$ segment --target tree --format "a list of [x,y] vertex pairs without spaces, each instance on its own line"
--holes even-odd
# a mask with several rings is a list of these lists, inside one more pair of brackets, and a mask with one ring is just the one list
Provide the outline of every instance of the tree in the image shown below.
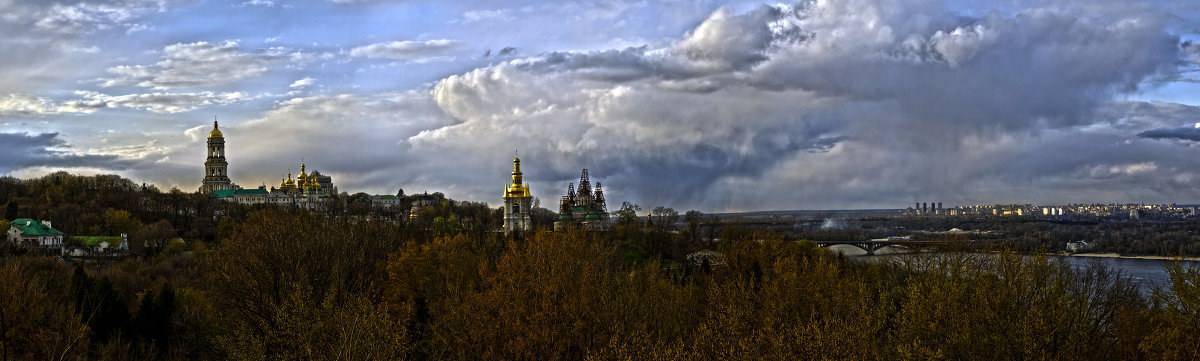
[[47,290],[51,288],[35,273],[20,266],[20,262],[10,262],[0,266],[0,359],[5,360],[60,359],[70,357],[86,348],[86,329],[80,321],[79,317],[69,311],[69,307],[56,303]]
[[706,223],[707,228],[706,229],[707,238],[709,242],[711,247],[712,243],[715,242],[717,228],[720,226],[720,218],[715,215],[710,215]]
[[15,219],[19,217],[19,210],[20,212],[19,206],[15,200],[10,200],[6,207],[5,215],[5,219],[10,220]]
[[1196,359],[1200,357],[1200,317],[1200,266],[1184,266],[1180,261],[1173,261],[1165,265],[1171,284],[1155,290],[1152,299],[1154,303],[1152,310],[1153,330],[1139,345],[1139,349],[1153,359],[1172,360]]
[[679,216],[678,212],[672,208],[663,206],[659,206],[654,208],[651,212],[656,227],[661,231],[668,231],[672,229]]
[[104,221],[103,234],[113,236],[121,234],[130,234],[135,232],[142,225],[140,221],[132,217],[131,213],[128,211],[109,208],[104,215]]
[[176,231],[169,221],[162,219],[157,222],[139,227],[135,232],[129,235],[130,249],[137,253],[150,252],[154,252],[163,248],[167,242],[177,236]]
[[92,330],[93,340],[100,341],[106,341],[126,326],[130,318],[127,305],[113,287],[109,278],[103,277],[98,281],[94,280],[83,270],[82,266],[77,266],[71,278],[71,296],[75,303],[75,309]]
[[626,201],[627,202],[622,202],[621,208],[613,213],[617,215],[619,225],[623,225],[628,226],[636,223],[640,223],[638,214],[642,209],[639,205],[631,203]]
[[174,332],[172,322],[177,305],[174,291],[169,283],[164,283],[157,292],[153,290],[147,290],[143,293],[139,308],[136,315],[132,321],[132,333],[143,340],[154,345],[161,356],[166,353],[171,337]]
[[690,242],[696,242],[699,236],[699,231],[701,223],[704,220],[703,213],[697,210],[690,210],[686,212],[684,219],[686,223],[686,228]]

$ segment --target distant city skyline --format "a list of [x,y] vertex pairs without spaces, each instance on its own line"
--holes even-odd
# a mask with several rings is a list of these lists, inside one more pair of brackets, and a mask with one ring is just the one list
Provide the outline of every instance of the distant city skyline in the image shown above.
[[542,1],[264,0],[202,1],[122,0],[107,2],[14,0],[0,4],[0,108],[0,174],[31,178],[59,170],[85,174],[114,173],[137,181],[194,192],[203,177],[207,138],[215,116],[226,138],[229,179],[246,188],[272,184],[300,160],[334,178],[342,191],[385,194],[439,191],[452,198],[498,204],[514,151],[520,151],[525,178],[542,207],[555,210],[562,192],[584,167],[604,186],[610,210],[626,201],[710,212],[797,209],[905,208],[931,199],[949,204],[1200,203],[1200,39],[1200,5],[1192,1],[890,1],[846,0],[765,5],[751,1]]

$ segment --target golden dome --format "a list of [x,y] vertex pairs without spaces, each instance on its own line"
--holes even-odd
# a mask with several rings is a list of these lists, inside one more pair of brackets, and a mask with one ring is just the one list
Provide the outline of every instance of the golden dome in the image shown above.
[[307,187],[308,183],[308,179],[309,177],[306,173],[306,164],[302,161],[301,167],[301,171],[296,178],[297,182],[297,186],[302,187]]
[[210,133],[209,138],[223,138],[223,135],[218,128],[218,124],[216,120],[214,120],[214,128]]
[[523,175],[520,169],[520,159],[514,156],[514,170],[512,173],[512,178],[510,182],[506,184],[505,191],[505,198],[516,197],[530,197],[530,190],[528,185],[523,183]]

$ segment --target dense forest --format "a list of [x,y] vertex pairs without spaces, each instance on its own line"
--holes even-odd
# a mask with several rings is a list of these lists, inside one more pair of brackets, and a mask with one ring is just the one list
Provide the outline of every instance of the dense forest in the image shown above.
[[[475,360],[482,359],[597,360],[685,359],[689,360],[896,359],[1043,359],[1066,360],[1127,359],[1200,359],[1200,271],[1170,263],[1171,284],[1144,297],[1130,280],[1101,266],[1075,270],[1049,257],[990,254],[947,253],[931,257],[896,257],[894,262],[860,263],[832,255],[800,239],[728,225],[696,213],[683,216],[684,226],[674,230],[678,213],[660,206],[651,211],[658,222],[645,223],[634,205],[623,205],[611,232],[551,232],[544,230],[507,236],[491,230],[498,214],[484,204],[452,201],[424,209],[416,222],[345,199],[325,212],[233,206],[177,191],[162,192],[114,177],[80,177],[58,174],[35,180],[0,179],[0,198],[22,217],[49,218],[73,232],[133,232],[144,245],[124,261],[75,265],[52,257],[6,249],[0,259],[0,360],[207,360]],[[718,251],[721,258],[688,259],[685,255],[700,248]]]

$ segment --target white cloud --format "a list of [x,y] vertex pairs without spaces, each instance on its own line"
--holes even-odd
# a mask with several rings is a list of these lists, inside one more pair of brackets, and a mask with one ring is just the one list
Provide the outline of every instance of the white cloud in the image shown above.
[[481,22],[502,22],[511,21],[517,19],[513,15],[511,9],[497,9],[493,10],[475,10],[464,12],[462,18],[459,22],[466,24]]
[[186,93],[173,93],[163,92],[139,94],[111,95],[87,91],[77,91],[76,94],[82,98],[56,102],[46,98],[20,93],[9,94],[6,98],[0,98],[0,115],[43,115],[66,114],[85,114],[108,108],[130,108],[144,110],[156,113],[177,113],[190,111],[204,106],[232,104],[249,100],[254,97],[242,92],[231,92],[219,93],[210,91]]
[[56,3],[44,4],[49,6],[38,8],[23,7],[28,11],[32,11],[32,19],[36,19],[32,24],[39,30],[53,33],[66,34],[73,34],[86,33],[114,28],[123,28],[131,30],[144,25],[133,21],[146,15],[165,10],[167,3],[161,0],[151,1],[121,1],[94,3],[84,2],[73,4]]
[[407,60],[417,62],[430,59],[443,59],[445,52],[461,45],[458,41],[446,39],[423,41],[397,41],[372,44],[354,48],[348,53],[352,57],[375,59]]
[[1156,163],[1151,161],[1137,163],[1110,165],[1096,165],[1084,168],[1086,175],[1092,178],[1108,178],[1116,176],[1134,176],[1142,174],[1153,173],[1157,171],[1158,167]]
[[160,90],[218,86],[260,76],[271,70],[271,66],[282,63],[301,63],[313,60],[313,55],[276,47],[260,49],[248,52],[243,50],[237,41],[227,41],[220,44],[200,42],[186,44],[182,43],[166,46],[163,50],[163,60],[151,65],[137,65],[112,67],[107,71],[117,77],[96,79],[100,86],[107,87],[125,85],[136,85]]
[[[1114,94],[1133,92],[1147,79],[1174,72],[1181,58],[1177,39],[1164,31],[1164,22],[1154,13],[1064,12],[1052,9],[1031,9],[1008,16],[963,17],[929,1],[916,0],[891,2],[859,1],[813,2],[777,7],[759,7],[741,15],[721,8],[669,47],[583,52],[556,52],[496,64],[440,80],[432,93],[440,108],[461,122],[415,136],[413,143],[457,158],[517,146],[543,168],[529,173],[532,180],[566,183],[584,166],[619,190],[622,183],[637,187],[636,199],[721,209],[732,206],[773,207],[837,206],[837,198],[903,204],[914,198],[935,196],[959,199],[996,196],[989,189],[1012,191],[1012,186],[1040,178],[1062,191],[1077,186],[1064,171],[1097,164],[1138,165],[1119,169],[1137,174],[1155,174],[1169,167],[1144,168],[1147,159],[1121,155],[1122,147],[1134,149],[1161,148],[1161,144],[1123,142],[1136,135],[1121,128],[1145,125],[1145,119],[1107,120],[1087,136],[1071,137],[1082,126],[1095,124]],[[1055,155],[1073,151],[1036,138],[1067,131],[1056,138],[1064,144],[1102,151],[1079,157],[1037,157],[1033,165],[1021,162],[1034,149],[1054,149]],[[989,159],[1009,159],[1023,167],[994,163]],[[797,186],[820,193],[797,192]]]
[[84,112],[85,113],[94,111],[94,109],[82,109],[56,104],[51,100],[46,98],[20,93],[14,93],[0,99],[0,115],[41,115]]
[[291,88],[296,89],[300,89],[308,87],[315,84],[315,79],[310,77],[305,77],[305,78],[297,80],[288,86]]
[[114,108],[121,107],[145,110],[155,113],[176,113],[185,112],[212,105],[226,105],[246,101],[254,98],[245,92],[224,92],[220,93],[209,91],[185,93],[177,93],[161,92],[140,94],[110,95],[94,92],[81,91],[76,93],[86,99],[65,102],[67,106],[76,107],[81,109]]

